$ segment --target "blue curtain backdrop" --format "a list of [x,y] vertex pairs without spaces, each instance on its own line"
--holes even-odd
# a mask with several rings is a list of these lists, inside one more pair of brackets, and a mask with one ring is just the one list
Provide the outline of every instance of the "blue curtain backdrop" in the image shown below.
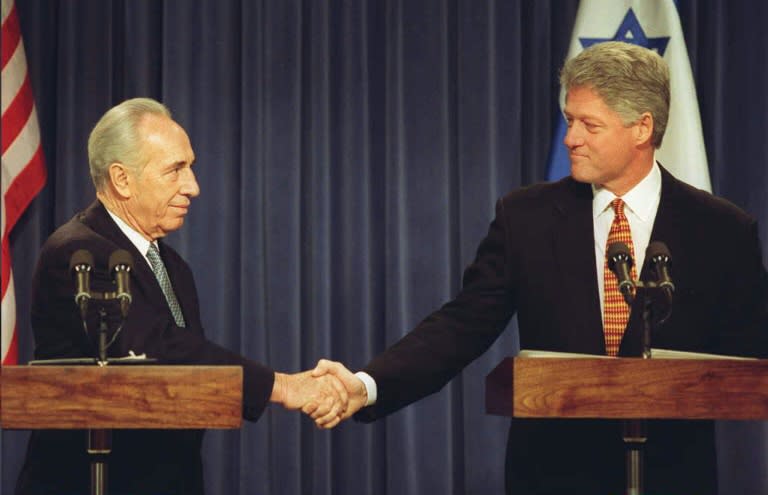
[[[19,319],[21,361],[30,359],[33,349],[28,317],[30,276],[43,239],[95,197],[87,172],[86,141],[90,129],[107,108],[126,98],[143,95],[164,101],[189,133],[197,155],[196,171],[202,190],[182,230],[169,237],[195,270],[208,337],[285,372],[309,368],[322,356],[360,367],[458,291],[461,275],[492,217],[494,201],[507,190],[543,179],[557,105],[557,71],[566,52],[577,7],[577,1],[431,0],[203,0],[191,1],[17,0],[50,178],[11,236]],[[496,344],[441,392],[370,426],[348,422],[332,432],[318,431],[306,418],[271,407],[261,420],[236,431],[210,431],[205,442],[206,480],[209,494],[500,494],[507,420],[483,414],[483,377],[504,357],[516,351],[514,323]],[[768,3],[680,0],[679,7],[697,86],[714,191],[740,205],[760,220],[762,240],[768,239]],[[768,494],[768,426],[753,422],[720,425],[720,454],[722,495]],[[11,493],[25,448],[27,432],[2,431],[2,493]]]

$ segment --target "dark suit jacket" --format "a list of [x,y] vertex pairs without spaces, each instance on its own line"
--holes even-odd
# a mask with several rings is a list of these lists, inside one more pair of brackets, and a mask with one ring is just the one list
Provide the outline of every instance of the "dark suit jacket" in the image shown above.
[[[123,327],[109,351],[111,357],[126,356],[130,350],[169,364],[188,364],[239,365],[243,367],[243,416],[249,420],[256,421],[266,407],[272,389],[274,374],[269,368],[241,357],[205,339],[200,319],[198,297],[190,268],[174,250],[161,242],[160,251],[185,318],[186,328],[176,326],[163,293],[148,263],[113,221],[101,203],[96,201],[52,234],[42,248],[34,276],[31,320],[36,344],[35,355],[37,359],[95,356],[99,305],[107,309],[110,334],[119,326],[119,307],[116,302],[101,303],[91,300],[88,315],[89,336],[85,333],[78,309],[73,300],[74,284],[69,268],[70,257],[77,249],[87,249],[94,255],[95,264],[91,284],[92,291],[103,292],[115,290],[108,268],[109,255],[118,248],[128,250],[133,257],[134,265],[131,275],[132,305]],[[110,493],[175,494],[203,494],[201,455],[202,431],[137,430],[114,432],[112,453],[108,463]],[[84,431],[40,431],[32,433],[24,466],[17,485],[18,494],[69,493],[89,493],[89,461],[86,456]]]
[[[596,354],[605,354],[596,272],[590,186],[567,178],[556,183],[535,185],[510,193],[497,202],[496,215],[473,263],[465,270],[461,293],[370,363],[365,370],[377,381],[378,402],[357,415],[363,422],[377,419],[440,389],[495,341],[515,312],[518,317],[521,348]],[[762,262],[755,221],[731,204],[680,182],[662,169],[662,196],[650,239],[666,242],[673,257],[672,276],[677,287],[672,317],[651,336],[653,347],[728,354],[768,356],[768,277]],[[603,495],[623,493],[624,479],[621,426],[618,422],[583,420],[517,420],[512,421],[507,450],[507,491],[512,494]],[[650,421],[646,457],[646,486],[648,494],[665,495],[715,494],[717,488],[713,422]],[[637,356],[641,351],[641,314],[635,303],[620,351],[623,356]],[[640,278],[649,280],[647,269]]]

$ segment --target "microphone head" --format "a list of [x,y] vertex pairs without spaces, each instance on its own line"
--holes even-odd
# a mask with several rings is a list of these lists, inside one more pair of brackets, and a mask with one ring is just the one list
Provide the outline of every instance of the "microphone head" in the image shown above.
[[671,254],[665,243],[658,241],[652,241],[648,246],[646,252],[646,259],[650,260],[654,264],[663,259],[667,263],[669,263],[671,259]]
[[133,261],[131,254],[126,250],[122,249],[118,249],[113,252],[110,256],[109,261],[109,271],[111,272],[117,267],[122,265],[123,269],[127,268],[128,270],[132,269]]
[[620,242],[616,242],[609,245],[606,254],[610,271],[615,271],[615,266],[618,261],[622,260],[627,262],[628,266],[627,268],[631,268],[633,261],[629,248],[625,243]]
[[116,296],[120,301],[121,314],[124,320],[127,316],[131,302],[130,285],[128,273],[131,271],[133,260],[131,254],[127,251],[122,249],[118,249],[111,254],[109,260],[109,271],[114,272],[117,286],[117,292]]
[[69,270],[72,271],[76,269],[76,267],[85,267],[86,271],[90,270],[94,264],[94,259],[92,254],[88,250],[84,249],[79,249],[72,254],[69,265]]

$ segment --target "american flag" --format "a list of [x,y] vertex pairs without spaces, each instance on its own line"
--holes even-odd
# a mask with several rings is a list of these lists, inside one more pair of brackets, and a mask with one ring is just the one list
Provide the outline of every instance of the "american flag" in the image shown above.
[[13,0],[2,0],[2,78],[1,82],[2,94],[2,196],[2,299],[1,356],[3,365],[17,363],[16,306],[11,261],[9,234],[24,211],[45,183],[46,174],[33,95],[28,73],[18,17]]

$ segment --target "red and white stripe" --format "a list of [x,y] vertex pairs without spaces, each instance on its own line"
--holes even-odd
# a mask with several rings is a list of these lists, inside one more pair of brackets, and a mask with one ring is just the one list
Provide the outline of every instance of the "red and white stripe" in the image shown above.
[[2,140],[2,306],[1,349],[2,364],[17,364],[16,307],[10,254],[9,234],[28,205],[45,184],[46,174],[33,95],[28,73],[25,55],[18,18],[13,0],[2,0],[2,78],[0,87],[2,91]]

